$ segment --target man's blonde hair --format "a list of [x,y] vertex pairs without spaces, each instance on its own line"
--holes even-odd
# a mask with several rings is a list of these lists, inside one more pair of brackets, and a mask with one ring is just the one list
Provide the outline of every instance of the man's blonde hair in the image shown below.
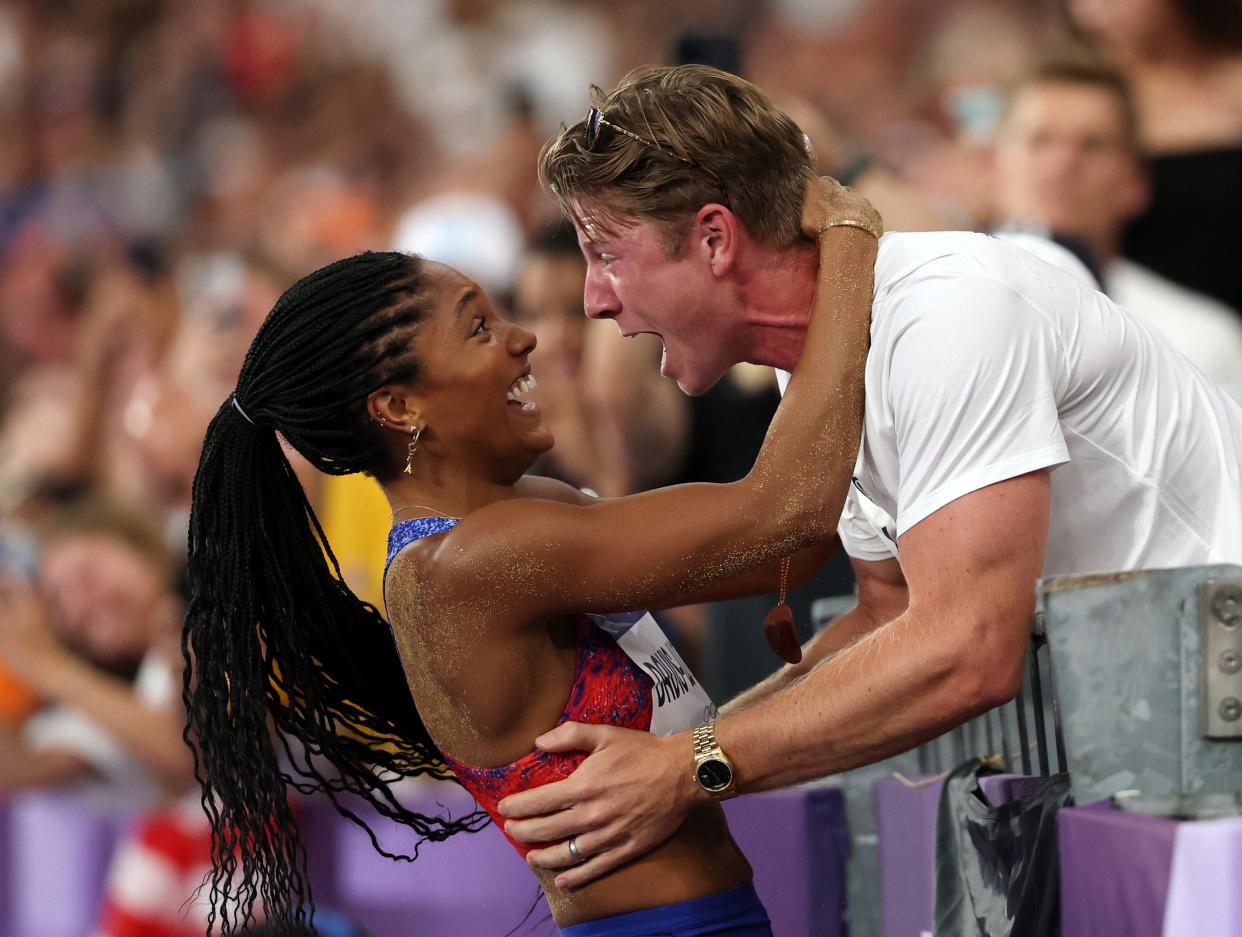
[[[800,239],[800,218],[806,182],[814,175],[802,130],[752,83],[707,66],[689,65],[673,67],[643,67],[630,72],[611,93],[592,86],[593,99],[605,121],[593,152],[586,149],[585,119],[565,128],[541,150],[539,178],[581,226],[585,218],[606,231],[623,219],[655,220],[660,223],[666,250],[675,255],[695,212],[706,203],[724,202],[743,223],[753,238],[767,246],[783,249]],[[654,144],[642,143],[608,125],[613,124]]]

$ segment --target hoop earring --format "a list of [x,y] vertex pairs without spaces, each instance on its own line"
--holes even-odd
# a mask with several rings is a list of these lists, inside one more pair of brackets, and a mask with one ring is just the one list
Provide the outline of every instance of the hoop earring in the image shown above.
[[407,462],[403,472],[406,474],[412,474],[412,461],[416,451],[418,442],[421,435],[421,427],[412,426],[410,431],[413,437],[409,444],[408,449]]

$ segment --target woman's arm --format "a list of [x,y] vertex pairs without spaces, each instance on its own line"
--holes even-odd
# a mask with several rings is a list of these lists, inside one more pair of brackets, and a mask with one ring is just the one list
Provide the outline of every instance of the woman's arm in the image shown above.
[[[664,607],[669,608],[685,605],[727,600],[757,595],[776,593],[780,587],[783,558],[774,560],[725,580],[713,584],[700,591],[677,596]],[[801,549],[789,556],[789,567],[786,585],[791,590],[805,584],[819,568],[839,547],[840,542],[835,532],[831,537]],[[527,476],[520,480],[517,487],[522,497],[543,498],[581,506],[602,503],[598,499],[565,482],[540,476]]]
[[[728,485],[692,484],[581,506],[542,500],[520,499],[492,504],[471,514],[437,545],[428,570],[444,601],[474,606],[480,601],[504,603],[511,621],[533,621],[575,611],[613,611],[663,606],[801,548],[831,538],[845,497],[861,435],[863,380],[868,344],[876,239],[855,227],[830,227],[819,239],[819,278],[803,354],[750,474]],[[866,201],[827,179],[809,188],[803,228],[818,233],[825,221],[875,217]]]
[[[774,559],[754,568],[690,594],[678,596],[667,607],[729,600],[746,597],[778,593],[781,586],[781,575],[782,559]],[[834,534],[829,538],[800,549],[789,556],[789,566],[786,587],[791,591],[805,584],[819,568],[839,547],[839,538]]]

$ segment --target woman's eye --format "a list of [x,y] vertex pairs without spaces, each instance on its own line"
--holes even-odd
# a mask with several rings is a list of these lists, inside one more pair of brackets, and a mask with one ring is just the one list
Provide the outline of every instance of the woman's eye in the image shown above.
[[486,320],[481,317],[475,319],[471,334],[472,337],[481,333],[487,330]]

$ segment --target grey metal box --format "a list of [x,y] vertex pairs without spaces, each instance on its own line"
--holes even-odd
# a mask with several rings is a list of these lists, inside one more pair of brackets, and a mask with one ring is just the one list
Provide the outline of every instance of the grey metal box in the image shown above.
[[1242,652],[1242,566],[1221,565],[1044,579],[1038,585],[1039,605],[1051,652],[1053,677],[1075,799],[1081,805],[1129,788],[1148,794],[1242,791],[1242,739],[1228,735],[1242,731],[1242,673],[1231,654]]

